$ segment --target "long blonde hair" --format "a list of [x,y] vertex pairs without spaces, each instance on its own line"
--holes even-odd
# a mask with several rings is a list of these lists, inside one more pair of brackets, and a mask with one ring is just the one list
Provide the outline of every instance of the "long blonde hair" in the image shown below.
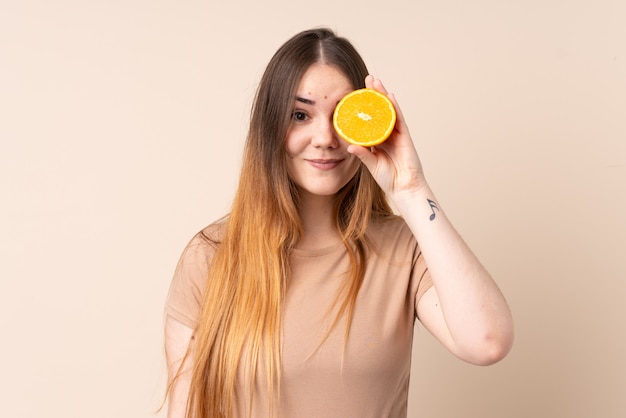
[[[289,254],[303,235],[298,209],[298,192],[287,175],[285,141],[291,118],[293,102],[298,84],[305,71],[313,64],[320,62],[334,66],[345,74],[355,88],[363,87],[367,69],[361,57],[350,43],[327,29],[316,29],[299,33],[280,47],[269,63],[260,82],[252,110],[239,184],[229,216],[225,218],[221,236],[210,269],[200,317],[195,331],[193,352],[187,354],[193,361],[187,416],[195,418],[231,417],[239,371],[242,366],[252,395],[257,378],[257,370],[261,365],[265,371],[271,415],[280,394],[281,356],[280,344],[282,305],[290,273]],[[370,219],[393,216],[382,191],[365,168],[361,166],[355,176],[337,194],[334,207],[336,225],[350,258],[351,270],[338,301],[333,328],[344,317],[346,324],[344,340],[348,335],[356,298],[364,275],[364,261],[366,254],[366,230]]]

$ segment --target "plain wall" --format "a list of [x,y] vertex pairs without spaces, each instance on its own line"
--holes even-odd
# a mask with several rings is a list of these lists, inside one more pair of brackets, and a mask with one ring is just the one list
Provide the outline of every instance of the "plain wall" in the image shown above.
[[124,0],[76,1],[0,0],[0,315],[1,344],[0,415],[8,417],[152,417],[161,399],[165,378],[162,339],[163,303],[176,261],[184,245],[196,231],[227,212],[236,184],[250,105],[261,72],[277,47],[298,31],[325,24],[353,41],[371,69],[398,98],[434,191],[453,222],[496,279],[512,307],[516,324],[516,341],[510,356],[488,369],[467,365],[444,351],[420,325],[416,329],[409,417],[530,418],[621,418],[626,416],[626,307],[626,197],[626,3],[622,1],[386,1],[248,2]]

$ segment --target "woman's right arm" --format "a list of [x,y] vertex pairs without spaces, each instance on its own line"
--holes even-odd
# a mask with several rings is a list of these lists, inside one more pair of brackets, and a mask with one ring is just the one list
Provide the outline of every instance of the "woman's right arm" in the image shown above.
[[165,309],[165,350],[168,373],[168,418],[187,418],[187,408],[193,364],[193,341],[194,327],[201,313],[202,295],[206,286],[210,261],[214,257],[220,225],[214,224],[194,236],[185,248],[178,262],[167,297]]
[[190,355],[185,358],[190,344],[192,340],[193,330],[179,321],[167,315],[165,322],[165,346],[168,374],[168,386],[170,390],[168,394],[168,409],[167,418],[186,418],[186,412],[191,376],[191,368],[192,360]]

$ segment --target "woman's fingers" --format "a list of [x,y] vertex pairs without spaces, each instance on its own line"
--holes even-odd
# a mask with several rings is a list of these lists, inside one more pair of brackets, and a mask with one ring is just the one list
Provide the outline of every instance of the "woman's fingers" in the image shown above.
[[361,160],[361,161],[371,172],[375,169],[377,162],[376,156],[372,153],[370,149],[365,147],[354,145],[349,145],[347,149],[348,152],[354,155]]
[[370,74],[370,75],[366,76],[365,80],[365,84],[367,88],[373,89],[378,91],[386,95],[388,94],[388,92],[384,86],[381,80]]

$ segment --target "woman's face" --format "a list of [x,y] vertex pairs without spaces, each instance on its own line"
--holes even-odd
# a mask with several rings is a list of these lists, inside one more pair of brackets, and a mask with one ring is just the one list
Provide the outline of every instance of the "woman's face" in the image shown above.
[[306,71],[297,88],[291,124],[288,131],[286,142],[287,168],[289,177],[303,193],[321,196],[330,196],[336,194],[356,173],[360,163],[358,159],[347,152],[348,143],[339,138],[334,128],[332,119],[335,107],[343,96],[353,90],[353,86],[343,73],[332,66],[317,63],[313,65]]

